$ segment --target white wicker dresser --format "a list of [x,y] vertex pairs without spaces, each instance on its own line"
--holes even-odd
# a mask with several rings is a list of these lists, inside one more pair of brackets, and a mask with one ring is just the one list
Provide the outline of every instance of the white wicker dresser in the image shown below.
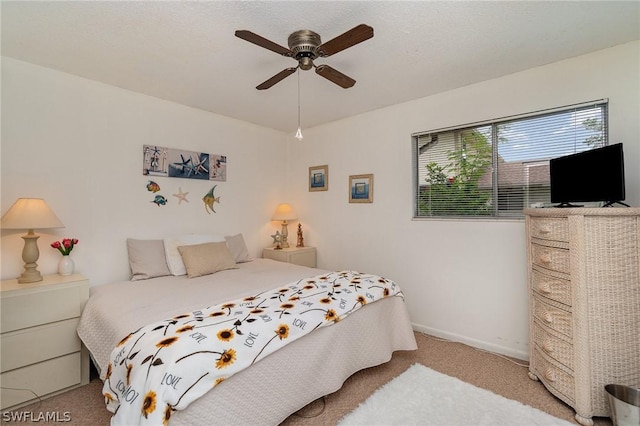
[[525,209],[529,264],[528,275],[530,302],[530,378],[541,381],[550,392],[575,409],[577,422],[589,426],[593,424],[592,416],[611,416],[604,386],[611,383],[640,387],[640,208],[547,208],[543,209]]

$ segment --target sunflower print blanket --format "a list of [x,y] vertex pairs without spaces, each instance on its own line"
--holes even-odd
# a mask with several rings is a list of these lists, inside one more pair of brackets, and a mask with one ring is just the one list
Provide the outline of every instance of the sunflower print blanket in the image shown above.
[[114,414],[111,425],[151,425],[168,424],[173,411],[181,410],[232,375],[248,367],[287,344],[321,327],[332,325],[369,303],[388,297],[404,297],[398,285],[392,281],[379,276],[350,271],[342,271],[325,274],[305,279],[268,291],[173,317],[141,328],[124,337],[112,351],[103,388],[107,409]]

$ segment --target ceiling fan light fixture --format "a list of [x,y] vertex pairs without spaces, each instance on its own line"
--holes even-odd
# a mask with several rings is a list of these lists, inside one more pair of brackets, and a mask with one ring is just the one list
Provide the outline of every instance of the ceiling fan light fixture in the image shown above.
[[311,57],[302,57],[299,59],[299,63],[300,69],[305,70],[310,70],[313,66],[313,62]]

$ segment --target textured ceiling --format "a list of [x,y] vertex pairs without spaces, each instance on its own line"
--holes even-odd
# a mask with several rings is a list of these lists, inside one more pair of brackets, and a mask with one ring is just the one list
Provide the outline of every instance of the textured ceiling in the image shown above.
[[223,1],[199,2],[149,1],[145,2],[63,1],[1,1],[2,55],[37,64],[160,98],[291,133],[297,126],[297,78],[295,74],[267,90],[257,91],[254,86],[297,62],[234,37],[235,30],[246,29],[286,47],[289,33],[300,29],[314,30],[326,41],[361,23],[373,26],[373,38],[330,57],[316,60],[316,64],[325,63],[355,79],[357,85],[345,90],[310,71],[300,72],[302,124],[307,128],[350,116],[617,45],[640,38],[640,2],[634,1],[533,1],[471,1],[374,1]]

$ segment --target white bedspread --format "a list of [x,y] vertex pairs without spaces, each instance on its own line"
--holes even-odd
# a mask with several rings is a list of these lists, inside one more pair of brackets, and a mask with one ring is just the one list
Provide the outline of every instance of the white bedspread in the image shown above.
[[[176,412],[171,419],[171,425],[186,425],[211,424],[214,418],[216,424],[277,424],[293,412],[317,398],[340,388],[345,379],[358,370],[388,361],[394,350],[409,350],[417,348],[404,302],[401,298],[395,297],[382,300],[354,313],[334,326],[321,329],[294,342],[221,383],[216,389],[197,400],[185,410]],[[191,279],[184,277],[164,277],[145,281],[125,282],[93,287],[77,332],[90,351],[104,379],[111,349],[129,332],[145,325],[168,317],[251,294],[314,275],[325,271],[257,258],[251,262],[239,265],[239,269],[220,272],[209,276]],[[128,297],[122,298],[123,290]]]

